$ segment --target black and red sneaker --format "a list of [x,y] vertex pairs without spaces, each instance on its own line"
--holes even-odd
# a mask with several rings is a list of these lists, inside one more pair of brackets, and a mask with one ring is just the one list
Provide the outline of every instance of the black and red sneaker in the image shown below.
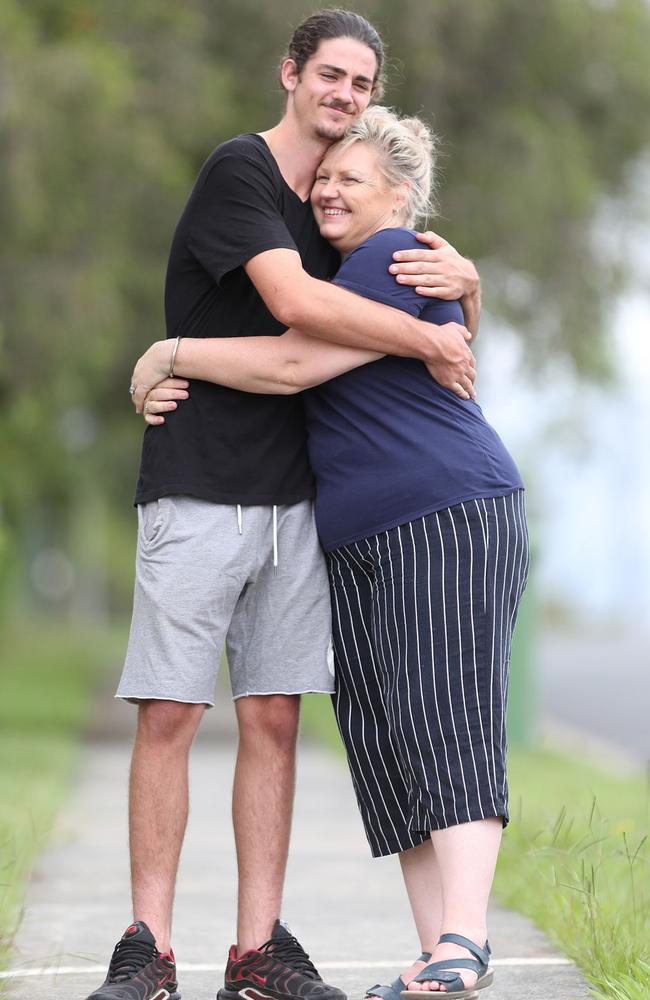
[[248,951],[238,958],[235,944],[231,947],[226,968],[224,987],[218,991],[218,1000],[347,1000],[345,993],[339,989],[325,984],[305,951],[285,924],[278,919],[274,926],[271,938],[257,950]]
[[87,1000],[180,1000],[181,995],[178,990],[174,952],[159,954],[152,933],[144,922],[138,921],[128,928],[114,949],[105,981]]

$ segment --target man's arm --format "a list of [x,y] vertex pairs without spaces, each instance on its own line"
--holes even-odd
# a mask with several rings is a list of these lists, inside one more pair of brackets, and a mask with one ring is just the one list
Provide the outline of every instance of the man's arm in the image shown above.
[[378,353],[417,358],[426,363],[436,380],[463,398],[474,398],[475,359],[467,343],[472,335],[463,327],[453,322],[440,327],[416,319],[403,311],[363,298],[329,283],[311,277],[303,269],[299,254],[287,249],[274,249],[259,254],[245,264],[246,271],[270,311],[281,323],[308,335],[343,345],[370,350]]
[[473,292],[461,296],[459,301],[463,312],[465,325],[472,335],[472,341],[474,340],[478,332],[481,309],[481,292],[479,283],[478,288]]

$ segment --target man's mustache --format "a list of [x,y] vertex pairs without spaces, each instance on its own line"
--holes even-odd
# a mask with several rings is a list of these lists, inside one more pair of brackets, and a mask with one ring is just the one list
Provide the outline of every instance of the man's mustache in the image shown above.
[[324,105],[327,107],[330,107],[342,111],[346,113],[350,113],[351,109],[351,105],[338,102],[330,102]]

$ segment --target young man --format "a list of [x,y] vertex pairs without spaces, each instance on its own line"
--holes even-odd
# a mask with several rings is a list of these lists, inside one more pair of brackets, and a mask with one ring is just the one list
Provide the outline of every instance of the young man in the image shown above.
[[[139,709],[130,785],[130,840],[134,921],[116,946],[105,982],[91,1000],[179,998],[170,934],[174,886],[188,810],[187,771],[189,749],[206,706],[211,704],[220,648],[226,638],[240,740],[232,795],[239,882],[237,940],[230,952],[221,1000],[254,997],[344,1000],[341,990],[325,985],[299,943],[278,919],[288,851],[300,693],[333,691],[328,585],[311,513],[312,486],[299,396],[253,396],[197,381],[190,398],[159,427],[146,431],[137,494],[139,526],[133,623],[118,696],[137,702]],[[166,312],[169,337],[279,335],[289,326],[340,342],[421,358],[435,367],[438,380],[464,395],[472,394],[473,359],[465,340],[468,331],[436,328],[327,284],[338,259],[318,233],[308,196],[322,155],[380,88],[384,49],[374,28],[358,14],[334,9],[311,16],[296,31],[280,74],[288,105],[280,123],[264,134],[240,136],[215,149],[202,169],[172,242],[166,288]],[[444,287],[449,297],[465,296],[470,326],[477,316],[478,282],[474,267],[448,247],[438,254],[424,250],[410,281]],[[187,395],[173,385],[165,391],[174,399]]]

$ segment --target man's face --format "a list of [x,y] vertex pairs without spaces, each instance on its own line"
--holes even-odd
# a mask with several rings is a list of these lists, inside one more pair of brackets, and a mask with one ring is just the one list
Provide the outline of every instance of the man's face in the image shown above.
[[375,54],[368,46],[354,39],[344,37],[322,41],[314,54],[305,64],[299,76],[295,71],[295,64],[289,62],[289,71],[284,81],[292,96],[295,114],[303,130],[312,136],[336,142],[346,129],[367,106],[370,99],[377,66]]

